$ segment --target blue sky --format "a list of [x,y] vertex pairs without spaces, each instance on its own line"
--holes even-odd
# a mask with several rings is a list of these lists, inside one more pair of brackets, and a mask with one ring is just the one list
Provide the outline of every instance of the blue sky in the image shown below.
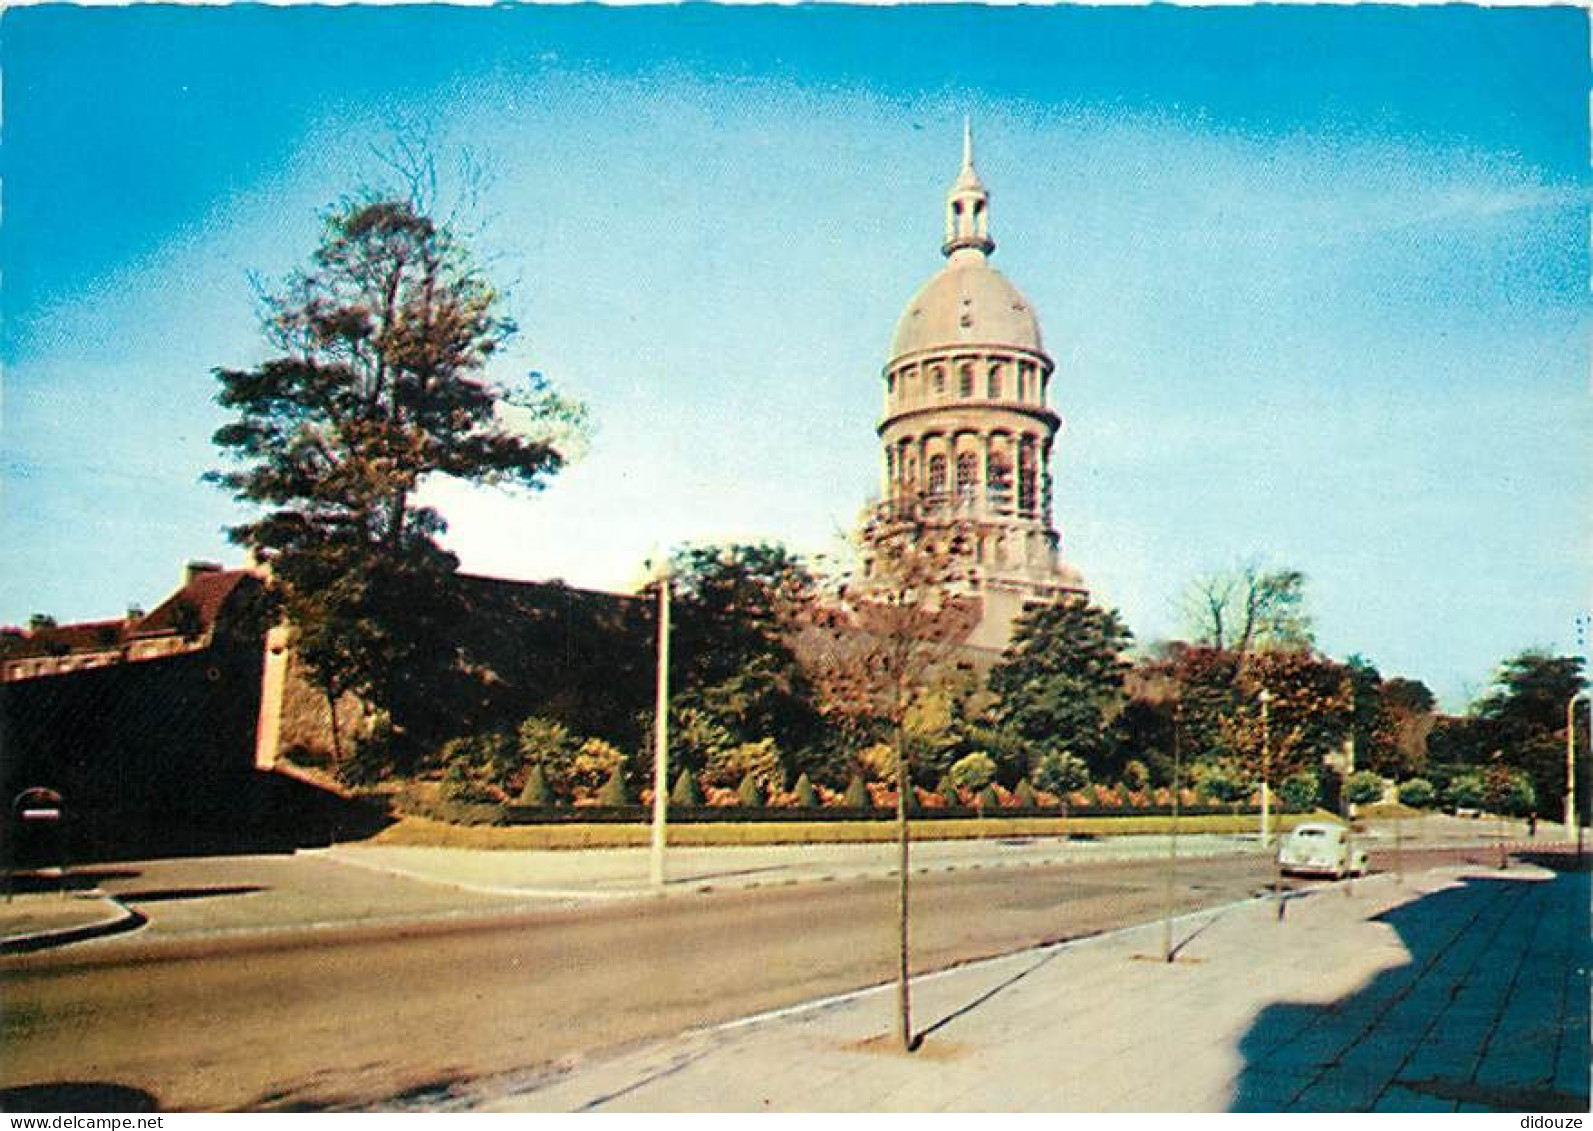
[[1588,26],[1584,12],[1562,9],[1378,8],[240,8],[12,8],[0,22],[4,83],[0,473],[0,622],[113,615],[164,596],[188,557],[240,558],[221,533],[242,512],[198,477],[216,463],[212,368],[261,360],[249,272],[280,277],[314,248],[321,209],[382,171],[373,154],[399,128],[424,136],[444,166],[443,195],[458,196],[453,160],[468,152],[485,175],[472,223],[523,330],[500,373],[538,369],[589,406],[596,429],[581,459],[540,495],[509,497],[440,484],[432,490],[467,570],[624,588],[652,549],[688,541],[767,538],[829,551],[876,487],[880,369],[901,306],[936,268],[941,199],[956,170],[962,115],[973,115],[1000,267],[1033,301],[1058,367],[1052,401],[1068,422],[1054,470],[1067,555],[1145,641],[1178,632],[1177,596],[1192,575],[1250,556],[1304,570],[1323,648],[1425,680],[1457,708],[1518,648],[1573,649],[1573,617],[1590,606]]

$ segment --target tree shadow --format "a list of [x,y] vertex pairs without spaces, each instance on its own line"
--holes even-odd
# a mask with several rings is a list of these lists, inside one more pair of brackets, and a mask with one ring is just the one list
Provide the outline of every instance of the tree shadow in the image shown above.
[[975,997],[970,1001],[917,1032],[912,1039],[912,1047],[916,1050],[926,1038],[976,1010],[1029,977],[1053,960],[1059,952],[1054,948],[1044,953],[1038,960]]
[[1467,877],[1463,883],[1403,904],[1374,918],[1393,927],[1411,958],[1404,965],[1377,975],[1363,989],[1326,1005],[1283,1003],[1263,1009],[1238,1045],[1244,1061],[1231,1101],[1232,1111],[1587,1111],[1589,1030],[1589,888],[1587,872],[1561,871],[1548,878],[1528,874]]
[[103,1081],[54,1081],[46,1083],[0,1088],[0,1111],[10,1112],[87,1113],[140,1113],[161,1111],[158,1101],[152,1094],[142,1089]]

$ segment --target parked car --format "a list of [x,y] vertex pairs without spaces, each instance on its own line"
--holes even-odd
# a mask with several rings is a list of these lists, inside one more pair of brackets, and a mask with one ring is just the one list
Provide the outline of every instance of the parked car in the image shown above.
[[1367,869],[1367,852],[1355,845],[1348,829],[1341,825],[1324,822],[1312,822],[1299,825],[1282,841],[1278,853],[1278,867],[1283,874],[1328,875],[1338,879],[1348,875],[1363,876]]

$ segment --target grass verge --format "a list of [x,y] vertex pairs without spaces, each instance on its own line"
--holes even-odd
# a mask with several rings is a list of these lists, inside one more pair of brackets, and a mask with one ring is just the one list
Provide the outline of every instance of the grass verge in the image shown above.
[[[594,848],[644,847],[650,843],[651,829],[646,823],[526,826],[458,826],[419,817],[404,817],[365,842],[370,844],[498,850],[564,850]],[[939,821],[929,817],[910,821],[913,840],[959,840],[1025,837],[1164,835],[1174,824],[1168,816],[1084,817],[969,818]],[[669,827],[668,842],[673,847],[716,847],[818,843],[863,843],[895,840],[895,821],[884,817],[878,821],[836,822],[755,822],[682,824]],[[1236,834],[1257,832],[1256,816],[1200,815],[1178,820],[1180,834]],[[1326,814],[1290,815],[1274,817],[1273,832],[1286,831],[1301,821],[1322,818]]]

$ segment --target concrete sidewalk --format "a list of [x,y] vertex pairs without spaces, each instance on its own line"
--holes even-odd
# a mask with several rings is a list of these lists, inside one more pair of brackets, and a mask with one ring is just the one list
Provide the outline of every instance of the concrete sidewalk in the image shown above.
[[1587,1111],[1589,1090],[1588,876],[1518,865],[1507,871],[1450,869],[1329,886],[1285,903],[1254,901],[1177,922],[1178,961],[1161,962],[1159,924],[956,969],[915,982],[915,1019],[925,1043],[909,1057],[893,1041],[894,988],[886,987],[679,1037],[600,1062],[570,1064],[536,1078],[504,1082],[483,1110],[726,1111],[1360,1111]]

